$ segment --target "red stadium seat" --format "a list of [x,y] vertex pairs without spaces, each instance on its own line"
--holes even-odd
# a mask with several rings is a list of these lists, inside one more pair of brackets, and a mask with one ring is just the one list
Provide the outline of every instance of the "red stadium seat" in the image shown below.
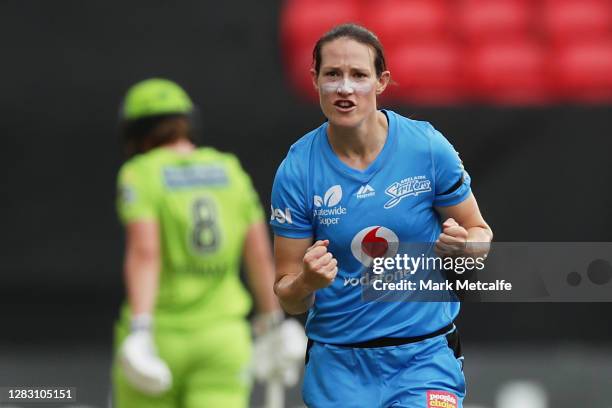
[[553,42],[564,42],[589,38],[595,38],[610,35],[612,27],[612,6],[609,1],[603,0],[546,0],[543,5],[541,20],[547,35]]
[[472,42],[489,41],[493,39],[504,39],[508,37],[524,36],[529,34],[533,15],[533,2],[529,0],[462,0],[459,4],[457,19],[462,36],[468,41]]
[[503,42],[493,42],[479,45],[467,51],[464,60],[466,64],[466,78],[470,87],[470,92],[472,99],[479,102],[516,105],[535,104],[541,104],[549,100],[549,88],[547,82],[545,61],[546,57],[541,46],[533,41],[517,39]]
[[351,0],[288,0],[284,4],[281,14],[280,34],[282,46],[284,65],[291,84],[299,93],[311,100],[317,97],[313,88],[309,73],[312,60],[312,51],[316,42],[323,34],[336,25],[349,22],[358,22],[360,14],[360,2]]
[[445,1],[433,0],[380,0],[382,1],[368,2],[364,3],[364,24],[370,29],[376,33],[385,47],[390,48],[407,41],[418,41],[431,38],[444,36],[448,34],[450,24],[449,11]]
[[312,83],[310,73],[310,69],[312,65],[312,49],[309,47],[301,47],[303,48],[292,49],[289,53],[284,55],[285,63],[285,70],[291,86],[300,94],[308,99],[313,100],[317,100],[317,94]]
[[555,86],[561,98],[566,101],[599,103],[600,102],[612,103],[612,38],[606,38],[598,41],[591,40],[580,43],[574,42],[570,44],[560,46],[555,49],[549,61],[549,68],[555,82]]
[[317,39],[334,26],[340,24],[350,22],[358,22],[360,17],[360,2],[349,0],[289,0],[284,3],[281,16],[281,36],[285,47],[294,48],[308,47],[313,48]]
[[388,51],[388,64],[395,84],[391,84],[387,89],[389,99],[397,101],[429,105],[446,105],[458,102],[462,99],[460,60],[460,50],[454,42],[440,40],[406,44]]

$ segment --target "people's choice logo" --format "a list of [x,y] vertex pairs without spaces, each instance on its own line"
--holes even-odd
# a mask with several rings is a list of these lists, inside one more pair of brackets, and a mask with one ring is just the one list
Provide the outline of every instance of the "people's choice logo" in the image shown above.
[[292,224],[291,212],[289,208],[286,208],[284,211],[280,209],[275,209],[272,204],[271,207],[271,214],[270,219],[271,221],[275,220],[279,223],[282,224],[286,223],[288,224]]
[[334,185],[327,190],[323,197],[316,195],[314,197],[314,215],[318,220],[320,225],[327,226],[338,224],[340,220],[340,216],[347,214],[347,209],[339,205],[342,198],[342,189],[340,185]]
[[409,177],[401,180],[390,185],[384,192],[392,198],[384,206],[385,209],[389,209],[397,205],[404,198],[410,196],[416,196],[421,193],[432,191],[431,186],[431,181],[422,175],[422,176]]
[[431,390],[426,392],[426,396],[427,408],[458,408],[458,399],[456,395],[452,393],[444,391]]
[[370,226],[363,229],[356,234],[352,240],[351,245],[351,250],[354,257],[365,266],[371,266],[374,258],[383,257],[392,257],[396,255],[399,247],[399,237],[391,230],[381,226]]

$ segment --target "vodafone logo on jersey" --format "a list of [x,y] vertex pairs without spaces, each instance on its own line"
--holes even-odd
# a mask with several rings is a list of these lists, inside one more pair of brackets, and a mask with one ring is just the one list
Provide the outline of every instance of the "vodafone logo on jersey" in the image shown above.
[[351,241],[351,250],[353,255],[359,262],[368,267],[372,265],[373,258],[382,257],[392,257],[396,255],[399,245],[399,238],[393,231],[385,227],[379,226],[369,226],[358,232]]

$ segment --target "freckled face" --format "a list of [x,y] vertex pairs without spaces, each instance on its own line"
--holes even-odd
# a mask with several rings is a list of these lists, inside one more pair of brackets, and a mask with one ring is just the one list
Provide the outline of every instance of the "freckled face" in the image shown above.
[[348,38],[339,38],[324,45],[321,50],[321,62],[318,75],[312,70],[313,80],[319,92],[320,104],[323,112],[331,124],[343,127],[357,127],[371,114],[377,109],[376,95],[382,91],[387,82],[377,78],[374,64],[375,50],[369,46]]

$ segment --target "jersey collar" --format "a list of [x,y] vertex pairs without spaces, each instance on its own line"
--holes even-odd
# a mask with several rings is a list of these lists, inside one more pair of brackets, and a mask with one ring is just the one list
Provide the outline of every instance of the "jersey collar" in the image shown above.
[[325,159],[337,170],[361,182],[366,182],[370,180],[373,175],[379,171],[384,164],[388,162],[389,158],[396,145],[397,131],[397,122],[394,112],[387,110],[381,110],[387,118],[388,122],[388,131],[386,140],[383,148],[376,158],[366,169],[362,170],[356,169],[349,166],[339,159],[333,150],[329,142],[327,135],[327,129],[330,122],[326,122],[321,128],[319,136],[319,145]]

